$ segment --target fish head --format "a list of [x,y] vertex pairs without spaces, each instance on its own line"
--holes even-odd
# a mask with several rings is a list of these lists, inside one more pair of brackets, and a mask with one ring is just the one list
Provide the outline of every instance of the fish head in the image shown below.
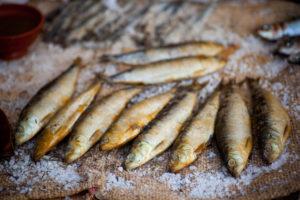
[[85,148],[87,144],[87,142],[81,135],[77,135],[75,136],[71,136],[71,137],[68,144],[66,149],[65,158],[67,163],[70,163],[77,159],[85,153]]
[[15,136],[15,142],[18,146],[19,145],[27,141],[33,137],[40,129],[40,123],[39,118],[33,115],[29,115],[29,116],[22,120],[18,125],[16,129]]
[[144,141],[140,141],[133,147],[131,151],[128,155],[125,162],[125,165],[127,169],[133,169],[141,165],[147,161],[153,148],[152,147],[148,142]]
[[273,25],[267,24],[263,26],[257,30],[258,35],[265,39],[270,40],[274,40],[278,39],[283,35],[283,31],[279,25]]
[[238,177],[244,168],[246,164],[246,162],[243,158],[240,152],[233,152],[229,154],[226,160],[226,164],[228,169],[233,176]]
[[106,151],[110,150],[117,147],[121,142],[121,140],[118,136],[121,134],[107,134],[109,135],[104,135],[100,142],[101,148],[101,150]]
[[278,48],[279,53],[287,55],[290,55],[296,53],[300,51],[300,46],[296,45],[300,42],[293,39],[288,39],[286,40],[279,45],[279,50]]
[[300,53],[296,53],[298,54],[294,54],[289,57],[289,61],[293,63],[297,63],[300,64]]
[[180,144],[180,146],[178,146],[172,154],[170,162],[170,168],[172,172],[176,172],[182,169],[187,166],[191,163],[196,159],[196,154],[194,153],[194,149],[188,144]]
[[263,156],[265,160],[269,163],[271,163],[281,154],[282,148],[281,139],[279,135],[271,131],[269,133],[265,134],[265,137],[263,138],[264,142],[263,149]]

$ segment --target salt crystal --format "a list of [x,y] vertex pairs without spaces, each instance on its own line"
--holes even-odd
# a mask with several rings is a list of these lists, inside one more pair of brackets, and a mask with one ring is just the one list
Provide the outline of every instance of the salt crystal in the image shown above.
[[134,186],[131,185],[131,181],[127,181],[123,178],[122,177],[118,177],[114,174],[110,173],[107,176],[107,180],[105,189],[103,190],[105,191],[109,191],[113,188],[115,187],[127,189],[134,189]]

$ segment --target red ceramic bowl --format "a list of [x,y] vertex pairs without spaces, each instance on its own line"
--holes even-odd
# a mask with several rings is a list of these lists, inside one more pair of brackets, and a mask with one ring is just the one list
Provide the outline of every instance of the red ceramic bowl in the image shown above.
[[37,37],[41,29],[45,19],[44,18],[40,11],[33,7],[28,5],[12,4],[2,4],[0,7],[0,58],[3,59],[8,60],[23,57],[27,52],[28,48],[34,41]]

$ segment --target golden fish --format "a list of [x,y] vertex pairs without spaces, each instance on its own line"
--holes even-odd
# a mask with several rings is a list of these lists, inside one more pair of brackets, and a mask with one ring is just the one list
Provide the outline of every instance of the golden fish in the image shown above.
[[193,56],[201,56],[199,55],[208,56],[214,56],[220,53],[225,48],[220,44],[212,42],[189,42],[187,43],[179,44],[161,47],[153,48],[131,52],[123,54],[117,55],[110,55],[102,57],[102,60],[106,60],[119,62],[123,62],[129,64],[143,64],[160,61],[161,60],[173,59],[182,57]]
[[98,103],[90,108],[76,126],[71,134],[68,144],[67,149],[65,156],[68,163],[72,162],[80,157],[90,149],[102,136],[108,128],[117,117],[127,104],[129,100],[141,90],[140,88],[134,88],[130,89],[124,89],[116,92],[106,97]]
[[215,124],[215,121],[217,114],[220,102],[219,97],[220,99],[220,92],[218,91],[212,95],[207,102],[203,108],[192,119],[192,120],[185,130],[176,140],[172,152],[170,164],[170,168],[172,172],[177,172],[187,166],[191,164],[208,144],[211,140],[213,136]]
[[101,150],[110,150],[119,146],[123,145],[137,136],[141,132],[142,128],[155,118],[158,113],[166,106],[175,95],[173,89],[172,91],[152,97],[145,100],[137,103],[133,105],[129,108],[124,111],[117,120],[103,137],[101,141]]
[[45,86],[33,97],[27,105],[22,112],[16,129],[15,136],[15,141],[17,145],[21,144],[29,140],[34,136],[48,123],[51,118],[63,105],[67,103],[72,96],[74,92],[81,66],[80,59],[77,59],[71,67],[61,75]]
[[222,59],[214,57],[209,57],[200,56],[196,57],[190,57],[180,58],[172,60],[166,60],[139,66],[133,68],[111,77],[112,82],[116,82],[134,84],[153,84],[162,83],[191,78],[195,78],[206,75],[210,73],[215,72],[219,70],[225,66],[226,61]]
[[290,133],[291,127],[290,119],[287,112],[278,100],[268,91],[260,87],[257,82],[252,80],[248,82],[252,90],[252,96],[254,104],[254,114],[258,132],[262,142],[263,156],[267,162],[271,163],[275,160],[280,156],[288,137]]
[[168,112],[158,118],[146,132],[137,137],[131,149],[129,154],[126,159],[125,163],[126,169],[133,169],[140,166],[156,156],[163,152],[173,143],[184,124],[190,116],[196,104],[197,100],[197,94],[194,92],[187,92],[177,103],[177,101],[173,104]]
[[245,167],[249,156],[251,152],[252,148],[251,122],[247,107],[241,96],[239,92],[239,88],[235,85],[231,85],[227,90],[227,92],[221,104],[219,112],[217,117],[216,128],[215,132],[216,136],[217,144],[229,171],[233,175],[237,177]]
[[56,113],[53,117],[39,136],[37,140],[34,155],[34,160],[37,161],[41,159],[49,150],[57,144],[68,135],[72,128],[75,123],[81,115],[86,109],[90,104],[94,98],[100,88],[100,84],[98,83],[87,90],[66,104],[61,110]]

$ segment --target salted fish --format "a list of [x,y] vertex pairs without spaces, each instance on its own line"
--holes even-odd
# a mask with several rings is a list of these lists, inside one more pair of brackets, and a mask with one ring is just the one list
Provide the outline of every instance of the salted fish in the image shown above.
[[249,156],[251,152],[252,148],[251,122],[247,107],[240,94],[238,86],[234,85],[231,85],[227,88],[225,96],[221,103],[219,112],[217,117],[216,128],[215,133],[218,147],[222,155],[226,165],[231,174],[238,177],[241,172],[245,167]]
[[287,39],[279,45],[278,52],[282,54],[288,55],[292,55],[295,54],[300,53],[300,37],[292,37],[294,38],[289,38]]
[[190,116],[196,104],[197,98],[196,92],[187,92],[179,101],[174,103],[168,112],[155,121],[148,130],[136,138],[128,156],[126,157],[125,165],[127,169],[133,169],[138,167],[142,165],[153,158],[166,150],[175,140],[181,129],[186,121]]
[[33,157],[35,161],[39,160],[53,147],[57,144],[69,134],[73,126],[78,119],[81,115],[87,108],[93,100],[95,96],[100,88],[100,83],[96,83],[90,88],[69,102],[60,110],[56,113],[47,125],[39,136],[36,143],[35,150]]
[[212,42],[190,42],[186,43],[160,47],[141,50],[118,55],[110,55],[102,57],[102,60],[107,60],[119,62],[123,62],[129,64],[146,64],[151,62],[155,62],[168,59],[173,59],[182,57],[193,56],[201,56],[199,55],[208,56],[214,56],[220,53],[225,48],[220,44]]
[[80,59],[77,59],[71,66],[71,67],[62,74],[39,90],[39,92],[34,96],[23,110],[20,117],[16,130],[15,135],[15,144],[19,145],[29,140],[37,134],[49,121],[54,114],[65,104],[69,101],[75,91],[75,87],[77,82],[79,73],[81,68]]
[[217,91],[209,98],[204,107],[200,110],[198,112],[192,119],[190,123],[186,128],[184,132],[180,134],[180,135],[176,140],[174,144],[170,162],[170,168],[172,172],[177,172],[182,169],[186,167],[196,160],[197,157],[210,142],[214,134],[215,122],[220,102],[220,93],[221,92]]
[[258,29],[257,33],[262,37],[265,39],[270,40],[276,40],[281,38],[285,36],[295,36],[300,35],[300,18],[292,21],[279,23],[271,24],[267,24],[262,27],[263,28]]
[[153,84],[162,83],[191,78],[195,78],[206,75],[210,73],[215,72],[219,70],[225,66],[226,61],[220,58],[212,57],[196,56],[198,57],[188,57],[161,61],[138,66],[126,71],[122,72],[111,77],[111,81],[120,83],[139,84]]
[[277,159],[281,155],[282,151],[290,133],[291,128],[291,124],[289,116],[286,110],[277,98],[268,91],[262,88],[258,85],[257,81],[248,81],[251,88],[254,108],[254,116],[259,137],[261,142],[263,155],[264,159],[269,163],[271,163]]
[[72,162],[80,157],[88,151],[95,143],[99,141],[102,136],[113,122],[118,116],[125,107],[131,98],[142,90],[139,88],[131,88],[117,91],[101,100],[101,101],[90,108],[76,126],[70,137],[65,155],[66,160],[68,163]]
[[101,150],[110,150],[125,144],[136,137],[142,130],[144,126],[145,126],[156,117],[159,112],[168,104],[175,95],[173,90],[166,93],[155,96],[144,100],[133,105],[129,108],[124,111],[117,120],[103,137],[101,141]]

